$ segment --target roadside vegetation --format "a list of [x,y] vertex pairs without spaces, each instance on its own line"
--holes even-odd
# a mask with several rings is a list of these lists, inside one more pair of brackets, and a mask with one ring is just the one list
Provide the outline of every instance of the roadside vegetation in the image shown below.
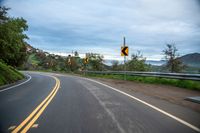
[[[174,86],[188,89],[200,91],[200,82],[198,81],[185,80],[173,79],[165,78],[153,77],[133,76],[128,76],[127,74],[126,79],[126,80],[138,82],[153,84],[161,84]],[[168,72],[174,73],[175,72],[182,72],[186,67],[180,60],[177,52],[178,50],[175,46],[175,44],[166,44],[167,47],[163,51],[165,58],[167,62],[166,65],[163,66],[163,69]],[[152,66],[145,64],[145,59],[139,51],[137,54],[133,54],[131,60],[127,62],[126,66],[128,71],[150,71]],[[114,79],[118,79],[122,80],[124,79],[124,75],[120,75],[104,74],[92,74],[86,74],[86,76],[92,77],[107,78]],[[116,62],[113,62],[113,70],[121,70],[125,66],[118,66]]]
[[[128,81],[132,81],[144,83],[155,84],[159,84],[175,86],[177,87],[184,88],[192,90],[196,90],[200,91],[200,82],[198,81],[185,80],[173,79],[164,78],[152,77],[133,76],[126,76],[126,80]],[[102,78],[115,79],[124,80],[124,75],[119,75],[103,74],[87,74],[84,76],[89,77]]]
[[14,67],[18,67],[21,66],[26,59],[26,44],[25,39],[29,39],[28,38],[24,32],[25,31],[28,29],[28,25],[26,24],[26,20],[25,20],[22,18],[17,18],[9,17],[7,13],[7,11],[10,9],[5,7],[0,7],[0,46],[1,44],[0,51],[0,59],[4,61],[5,63]]
[[0,86],[7,84],[12,83],[18,80],[20,80],[24,78],[24,75],[19,72],[16,70],[11,66],[5,64],[0,61]]
[[[91,71],[124,71],[124,64],[120,64],[119,61],[113,61],[111,66],[104,65],[104,60],[102,55],[97,54],[93,53],[87,53],[86,56],[89,62],[85,63],[85,58],[80,57],[76,50],[75,53],[65,57],[60,56],[48,53],[49,52],[43,52],[42,50],[36,49],[30,46],[30,50],[28,53],[28,62],[24,65],[24,69],[27,70],[39,71],[48,72],[58,72],[65,73],[78,74],[84,76],[84,70]],[[200,90],[200,82],[196,81],[184,80],[173,79],[161,78],[151,77],[131,76],[127,76],[127,80],[132,81],[144,83],[169,85],[184,88],[194,90]],[[177,50],[174,44],[166,44],[166,49],[162,52],[166,53],[164,55],[167,61],[167,64],[162,66],[159,70],[161,72],[184,72],[187,67],[183,65],[177,53]],[[159,68],[153,70],[151,65],[145,63],[146,59],[139,51],[132,55],[130,60],[126,62],[126,71],[155,71]],[[113,75],[91,74],[86,74],[85,76],[92,77],[107,78],[124,80],[124,75]]]
[[25,20],[22,18],[17,18],[9,17],[7,12],[9,9],[10,8],[2,7],[0,5],[0,86],[5,84],[12,83],[25,77],[19,72],[14,68],[20,67],[23,64],[26,59],[26,44],[25,39],[29,39],[28,38],[24,32],[25,31],[28,29],[28,25],[26,24],[26,20]]
[[23,70],[43,71],[49,71],[66,72],[70,72],[79,73],[84,70],[95,70],[97,71],[108,70],[109,66],[105,65],[103,62],[103,56],[99,54],[95,53],[86,53],[86,57],[88,58],[89,62],[85,63],[85,58],[82,58],[80,57],[78,52],[76,50],[74,53],[64,57],[62,56],[57,55],[42,51],[42,50],[31,47],[33,46],[27,45],[28,49],[27,54],[28,57],[26,62],[19,68]]

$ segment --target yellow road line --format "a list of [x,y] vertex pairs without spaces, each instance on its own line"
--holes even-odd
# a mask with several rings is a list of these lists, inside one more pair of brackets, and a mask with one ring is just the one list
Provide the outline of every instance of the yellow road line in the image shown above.
[[[34,117],[22,131],[21,133],[26,133],[32,126],[35,122],[40,116],[48,105],[54,97],[56,94],[58,90],[58,88],[53,95],[52,94],[52,98],[51,96],[50,98],[45,104]],[[60,83],[59,84],[60,86]]]
[[48,99],[52,99],[50,98],[56,96],[54,95],[55,93],[53,92],[57,92],[56,89],[57,91],[60,86],[60,82],[58,78],[51,76],[56,80],[56,84],[51,92],[42,102],[43,103],[40,103],[37,107],[24,121],[16,128],[14,128],[16,129],[12,131],[12,133],[16,133],[20,131],[22,127],[26,125],[31,118],[36,114],[36,111],[37,113],[39,109],[45,104],[46,106],[45,102],[48,100],[49,101]]

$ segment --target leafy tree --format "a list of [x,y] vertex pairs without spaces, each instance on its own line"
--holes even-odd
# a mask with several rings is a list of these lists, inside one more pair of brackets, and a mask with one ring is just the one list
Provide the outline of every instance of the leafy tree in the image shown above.
[[0,6],[0,23],[5,23],[9,18],[7,15],[7,10],[8,12],[9,8],[3,7]]
[[185,64],[184,66],[183,64],[178,58],[179,56],[177,52],[178,50],[175,46],[175,44],[166,44],[167,48],[164,50],[163,51],[163,52],[165,56],[166,61],[167,59],[166,67],[167,67],[169,71],[173,73],[174,72],[180,72],[185,68]]
[[28,29],[28,25],[26,24],[26,20],[25,20],[22,18],[12,18],[7,16],[7,14],[8,8],[2,7],[0,7],[0,59],[1,59],[6,63],[8,64],[16,67],[22,65],[26,58],[26,42],[23,40],[29,38],[23,32],[27,30]]
[[88,65],[88,69],[98,71],[100,71],[104,69],[103,64],[103,56],[99,54],[93,53],[87,53],[86,56],[89,60]]
[[73,71],[73,72],[78,70],[79,69],[81,64],[79,62],[80,57],[77,57],[69,55],[66,59],[65,61],[66,67],[68,70]]
[[132,55],[131,60],[126,63],[127,67],[127,70],[134,71],[145,71],[149,70],[149,65],[145,64],[146,58],[144,58],[142,54],[141,54],[139,50],[137,53]]
[[79,66],[78,61],[77,63],[77,58],[76,57],[72,57],[71,60],[71,71],[75,71],[78,70]]

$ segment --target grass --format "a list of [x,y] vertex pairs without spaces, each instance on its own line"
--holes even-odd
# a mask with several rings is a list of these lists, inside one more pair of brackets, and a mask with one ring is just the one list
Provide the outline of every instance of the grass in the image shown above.
[[[150,77],[134,76],[128,76],[126,78],[128,81],[132,81],[144,83],[155,84],[161,84],[174,86],[182,88],[184,88],[192,90],[196,90],[200,91],[200,82],[198,81],[187,80],[171,79],[166,78]],[[104,78],[113,79],[118,79],[122,80],[124,79],[124,75],[111,75],[95,74],[88,74],[85,76],[92,77]]]
[[[172,79],[166,78],[150,77],[134,76],[128,76],[126,77],[128,81],[133,81],[142,83],[157,84],[162,84],[167,85],[174,86],[187,89],[200,91],[200,82],[198,81],[186,80]],[[124,75],[119,75],[103,74],[86,74],[85,76],[88,77],[104,78],[113,79],[117,79],[122,80],[124,79]],[[42,72],[56,72],[58,71],[47,70],[39,70]],[[81,76],[84,76],[84,75],[80,73],[75,73],[77,72],[73,73],[67,72],[68,74],[77,74]],[[67,73],[65,72],[63,72],[59,71],[61,73]]]
[[19,72],[12,67],[11,66],[7,66],[7,65],[1,62],[0,63],[0,86],[7,84],[12,83],[16,81],[24,78],[24,75]]
[[28,62],[35,65],[40,63],[40,62],[35,55],[36,54],[31,54],[28,58]]

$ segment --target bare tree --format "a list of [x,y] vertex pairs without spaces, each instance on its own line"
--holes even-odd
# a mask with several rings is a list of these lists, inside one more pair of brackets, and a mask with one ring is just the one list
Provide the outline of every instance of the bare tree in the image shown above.
[[170,72],[174,73],[175,72],[181,72],[185,67],[178,57],[179,57],[179,54],[177,53],[178,49],[176,48],[175,44],[166,44],[167,48],[164,50],[163,51],[163,52],[165,56],[165,58],[167,61],[166,67],[168,68]]

